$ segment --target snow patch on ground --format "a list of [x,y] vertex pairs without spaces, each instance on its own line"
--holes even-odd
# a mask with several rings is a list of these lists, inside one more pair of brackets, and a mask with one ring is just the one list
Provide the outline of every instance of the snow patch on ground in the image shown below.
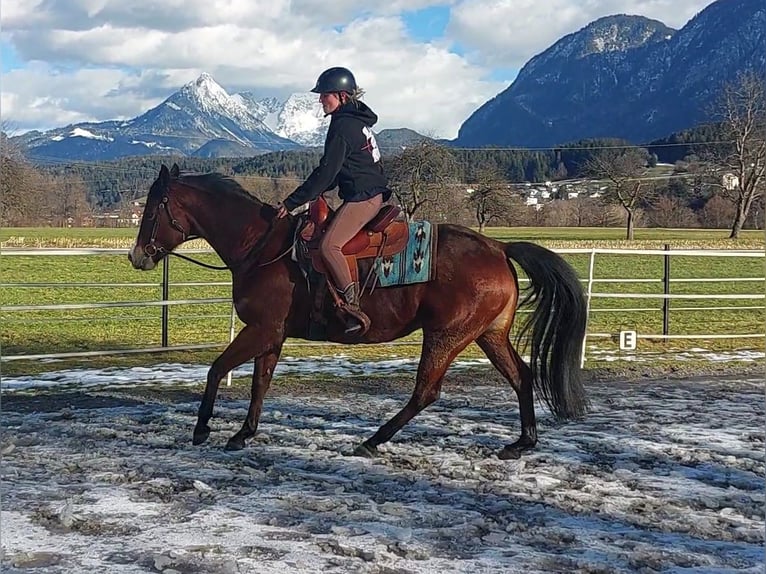
[[[516,461],[500,461],[492,455],[518,436],[516,396],[503,384],[448,385],[440,400],[416,417],[372,461],[347,455],[404,404],[408,394],[279,395],[267,398],[258,434],[241,452],[224,452],[223,444],[243,423],[247,401],[218,399],[210,442],[194,448],[190,441],[198,404],[198,396],[180,389],[170,401],[110,394],[87,386],[74,391],[80,402],[12,393],[3,406],[2,458],[3,505],[2,524],[3,572],[212,573],[305,574],[321,572],[377,574],[397,573],[646,572],[687,573],[762,572],[764,533],[764,385],[755,379],[591,383],[587,388],[593,407],[585,419],[562,424],[538,407],[540,442],[536,450]],[[152,370],[129,372],[132,383],[153,382]]]
[[[152,384],[198,384],[205,381],[209,365],[164,363],[146,367],[61,370],[27,376],[3,377],[0,383],[4,392],[32,389],[75,387],[89,387]],[[282,356],[275,370],[275,376],[324,374],[340,377],[406,373],[416,373],[419,358],[407,357],[373,361],[360,361],[346,355],[326,355],[302,357]],[[681,362],[691,360],[706,360],[712,363],[750,363],[763,359],[766,353],[748,350],[724,352],[712,352],[698,347],[675,355],[675,359]],[[606,361],[651,362],[657,360],[657,356],[627,352],[616,355],[603,352],[592,351],[592,355]],[[454,372],[489,365],[489,361],[485,358],[456,360],[450,367],[450,372]],[[252,364],[248,363],[235,369],[232,373],[234,377],[252,377]],[[48,364],[59,360],[46,360]]]

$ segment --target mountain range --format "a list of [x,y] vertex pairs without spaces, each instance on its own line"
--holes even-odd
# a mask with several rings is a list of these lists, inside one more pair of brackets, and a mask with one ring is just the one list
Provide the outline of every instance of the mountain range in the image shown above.
[[157,106],[130,120],[80,123],[42,132],[34,131],[10,138],[27,150],[27,155],[35,159],[82,160],[105,160],[128,156],[153,155],[178,155],[204,157],[241,157],[276,151],[295,149],[322,144],[329,120],[325,118],[315,96],[308,94],[295,94],[283,102],[273,99],[258,100],[251,93],[229,94],[209,74],[203,73],[196,80],[185,85]]
[[[678,30],[642,16],[617,15],[601,18],[566,36],[527,62],[508,88],[481,106],[463,123],[455,140],[442,142],[456,147],[551,147],[587,138],[606,137],[645,143],[710,120],[709,112],[723,84],[745,69],[766,73],[766,0],[716,0]],[[35,131],[10,138],[35,160],[105,160],[138,155],[179,155],[199,157],[247,157],[270,152],[321,146],[329,124],[314,94],[293,94],[285,100],[259,99],[251,92],[229,94],[209,74],[203,74],[145,113],[130,120],[75,124],[43,132]],[[410,129],[384,130],[378,135],[380,148],[396,149],[425,138]]]
[[718,0],[705,8],[678,31],[658,21],[638,16],[618,15],[598,19],[577,32],[567,35],[527,62],[509,87],[476,110],[461,126],[455,145],[468,147],[495,146],[546,147],[587,138],[606,137],[621,138],[636,143],[645,143],[710,120],[713,107],[724,84],[735,80],[738,73],[749,69],[766,75],[766,0]]

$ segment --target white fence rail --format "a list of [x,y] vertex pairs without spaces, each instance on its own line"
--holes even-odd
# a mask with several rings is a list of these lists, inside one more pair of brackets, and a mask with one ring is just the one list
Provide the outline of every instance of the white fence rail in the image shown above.
[[[764,252],[747,250],[684,250],[583,248],[579,249],[553,249],[560,254],[583,254],[589,256],[587,280],[584,278],[589,325],[594,313],[624,313],[659,310],[655,307],[609,308],[592,308],[594,300],[603,299],[663,300],[663,333],[636,333],[634,338],[667,340],[678,339],[743,339],[765,337],[765,332],[722,334],[718,333],[670,334],[667,327],[671,300],[741,300],[763,301],[766,297],[763,292],[764,277],[734,277],[670,278],[669,259],[676,257],[711,257],[764,258]],[[222,347],[234,338],[236,319],[232,305],[229,327],[229,341],[171,346],[167,344],[168,317],[167,310],[170,306],[231,303],[231,298],[170,299],[166,296],[170,282],[167,264],[163,269],[163,281],[159,283],[130,283],[46,282],[0,283],[0,288],[41,288],[62,289],[78,287],[97,288],[121,287],[128,288],[162,288],[163,297],[156,301],[135,301],[26,305],[0,305],[0,310],[3,314],[33,311],[57,311],[127,307],[162,307],[162,341],[161,345],[139,348],[35,354],[3,355],[0,360],[9,361],[28,359],[88,357],[103,355],[127,354]],[[665,263],[665,274],[663,278],[596,278],[597,255],[652,256],[664,257]],[[707,284],[724,283],[760,283],[761,293],[670,294],[670,284],[693,283]],[[103,248],[73,249],[66,248],[38,249],[10,248],[3,250],[2,256],[89,256],[126,254],[125,249]],[[615,284],[663,283],[665,287],[663,294],[612,292],[594,292],[594,285],[601,284]],[[674,307],[673,312],[708,310],[764,310],[763,304],[750,306]],[[583,363],[587,340],[597,338],[616,338],[620,333],[604,333],[587,331],[583,346]],[[178,282],[172,286],[228,286],[231,282]],[[288,342],[287,346],[323,344],[318,342]],[[183,250],[183,253],[212,253],[208,249]],[[393,342],[385,345],[411,344]]]

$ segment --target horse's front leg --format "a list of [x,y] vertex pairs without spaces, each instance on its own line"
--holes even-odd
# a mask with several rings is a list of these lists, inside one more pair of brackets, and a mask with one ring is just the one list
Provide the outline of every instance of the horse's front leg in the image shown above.
[[248,413],[241,429],[228,440],[225,450],[239,450],[244,448],[245,441],[254,436],[256,433],[261,413],[264,398],[269,388],[281,351],[281,341],[276,349],[269,351],[255,359],[251,390],[251,398]]
[[211,430],[208,424],[212,414],[221,379],[230,371],[263,351],[258,345],[263,336],[262,330],[250,325],[246,325],[213,363],[208,372],[205,391],[198,412],[198,417],[193,436],[193,445],[200,445],[207,440]]

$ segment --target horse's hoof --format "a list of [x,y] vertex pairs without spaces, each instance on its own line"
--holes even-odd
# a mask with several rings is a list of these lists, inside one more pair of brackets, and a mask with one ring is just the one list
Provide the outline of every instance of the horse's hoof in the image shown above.
[[497,455],[500,460],[514,460],[520,458],[522,452],[520,449],[508,447],[506,447],[499,451]]
[[193,436],[193,445],[197,446],[205,442],[209,437],[211,430],[207,425],[199,429],[195,429]]
[[529,441],[524,439],[521,439],[511,444],[506,446],[502,450],[498,452],[498,458],[502,460],[514,460],[520,458],[523,452],[533,449],[535,446],[536,442]]
[[369,446],[364,443],[362,443],[355,448],[353,452],[353,456],[363,457],[368,458],[372,458],[376,457],[378,453],[377,448],[373,446]]
[[225,451],[237,451],[243,449],[245,445],[244,440],[238,437],[234,436],[235,437],[230,438],[226,444],[224,448]]

